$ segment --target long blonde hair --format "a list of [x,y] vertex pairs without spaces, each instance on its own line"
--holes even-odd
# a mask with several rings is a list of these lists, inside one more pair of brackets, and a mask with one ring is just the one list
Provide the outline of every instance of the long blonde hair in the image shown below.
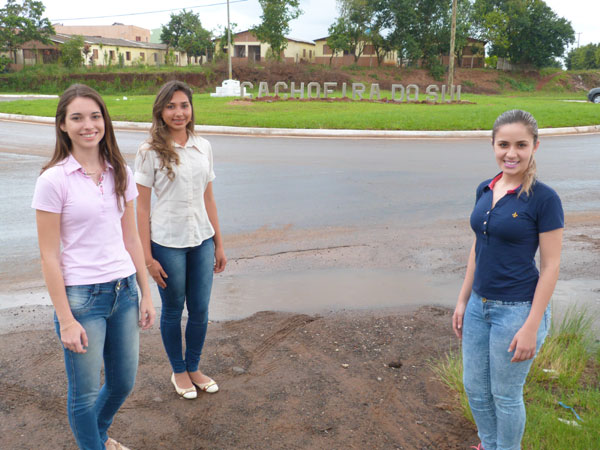
[[103,137],[99,143],[99,153],[104,163],[108,162],[113,167],[114,173],[115,192],[120,211],[125,203],[125,193],[127,186],[127,178],[126,163],[121,153],[117,144],[111,119],[109,115],[105,104],[101,96],[93,89],[86,85],[80,84],[73,84],[62,93],[56,110],[55,123],[56,141],[53,155],[48,163],[43,166],[42,172],[58,164],[69,156],[72,151],[72,142],[67,133],[60,128],[65,122],[68,105],[75,99],[79,97],[87,98],[93,100],[99,107],[103,118],[105,131]]
[[[538,140],[538,125],[536,119],[528,112],[521,110],[514,109],[502,113],[496,120],[493,126],[492,135],[492,144],[494,144],[497,131],[503,126],[508,124],[519,123],[523,124],[528,130],[532,136],[533,140],[533,145],[535,146]],[[534,153],[532,155],[527,168],[525,172],[521,188],[517,197],[518,197],[524,192],[529,196],[536,181],[537,175],[536,163],[534,157]]]
[[161,163],[161,169],[166,167],[167,173],[167,177],[172,181],[175,176],[173,169],[173,164],[179,165],[179,156],[175,150],[173,144],[173,140],[169,130],[162,117],[162,113],[165,108],[170,102],[175,92],[181,91],[187,96],[190,106],[192,112],[190,121],[186,127],[188,135],[193,135],[195,119],[192,101],[192,90],[188,85],[181,81],[173,80],[163,85],[156,97],[153,107],[152,115],[153,117],[150,133],[149,145],[159,156]]

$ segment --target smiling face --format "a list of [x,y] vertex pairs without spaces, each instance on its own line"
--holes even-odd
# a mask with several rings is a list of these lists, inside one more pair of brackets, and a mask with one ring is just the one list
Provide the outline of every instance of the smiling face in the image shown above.
[[519,122],[502,125],[496,132],[493,145],[496,161],[503,173],[505,177],[520,181],[523,177],[539,145],[539,141],[535,141],[534,137],[526,125]]
[[179,90],[174,92],[174,93],[170,100],[162,111],[161,116],[171,133],[178,133],[185,131],[186,127],[191,120],[192,114],[192,107],[186,94],[182,91]]
[[64,121],[59,128],[68,135],[71,141],[71,151],[78,151],[92,149],[98,149],[100,142],[104,136],[105,130],[105,124],[103,115],[100,107],[93,99],[85,97],[76,97],[68,104]]

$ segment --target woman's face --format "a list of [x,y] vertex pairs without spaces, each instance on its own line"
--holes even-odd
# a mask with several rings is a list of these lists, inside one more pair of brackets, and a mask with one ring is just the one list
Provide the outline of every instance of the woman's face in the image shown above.
[[539,141],[535,142],[533,136],[525,125],[521,123],[513,123],[501,126],[496,133],[493,147],[497,164],[505,175],[513,177],[522,178],[526,171],[533,156],[539,145]]
[[105,123],[100,106],[92,99],[85,97],[76,97],[67,105],[64,123],[60,124],[60,129],[68,135],[72,143],[72,150],[84,150],[97,148],[105,133]]
[[179,132],[185,129],[188,124],[191,120],[192,112],[192,107],[186,94],[182,91],[176,91],[167,105],[166,105],[161,114],[163,120],[171,132]]

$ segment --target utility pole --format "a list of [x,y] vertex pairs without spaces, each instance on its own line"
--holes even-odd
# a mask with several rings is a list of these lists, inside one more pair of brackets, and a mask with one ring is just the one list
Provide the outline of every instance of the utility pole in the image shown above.
[[229,0],[227,0],[227,22],[228,44],[228,73],[229,77],[228,79],[232,80],[232,57],[231,38],[230,19],[230,15]]
[[582,33],[583,32],[580,32],[576,33],[578,37],[577,42],[577,48],[581,47],[580,46],[580,36]]
[[456,20],[457,0],[453,0],[452,5],[451,35],[450,44],[449,62],[448,85],[448,89],[452,89],[453,82],[454,68],[455,39],[456,29]]

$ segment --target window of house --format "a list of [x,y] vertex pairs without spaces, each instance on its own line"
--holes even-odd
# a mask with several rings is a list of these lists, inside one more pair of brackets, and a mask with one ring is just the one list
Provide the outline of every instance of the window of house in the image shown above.
[[175,57],[175,61],[178,65],[179,61],[179,54],[176,54]]
[[140,59],[141,61],[145,61],[145,52],[140,52]]
[[114,60],[115,58],[115,51],[113,50],[109,50],[109,56],[110,60]]
[[141,41],[141,36],[136,36],[135,39],[138,43],[139,42]]
[[126,60],[129,61],[131,60],[131,52],[127,51],[126,54]]
[[329,46],[326,43],[323,47],[323,53],[324,55],[329,54],[331,54],[331,50]]
[[158,55],[159,54],[155,53],[153,55],[154,62],[157,62],[158,60]]
[[244,45],[234,45],[234,52],[233,56],[239,58],[246,58],[246,46]]
[[309,50],[309,59],[312,59],[312,50]]
[[98,59],[98,49],[93,49],[93,59]]
[[303,49],[303,57],[306,57],[306,49]]

